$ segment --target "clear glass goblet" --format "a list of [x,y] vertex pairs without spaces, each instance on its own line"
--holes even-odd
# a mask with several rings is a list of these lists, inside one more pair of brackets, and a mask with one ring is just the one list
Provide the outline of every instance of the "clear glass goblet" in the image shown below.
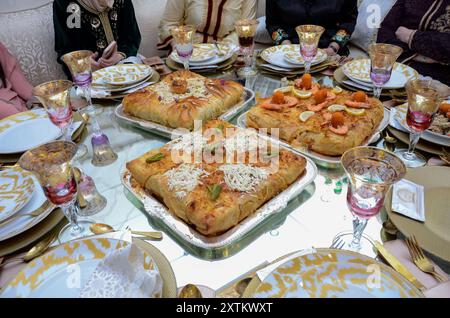
[[296,27],[296,31],[299,37],[300,53],[305,63],[305,73],[309,73],[313,61],[317,54],[318,50],[319,41],[321,37],[325,30],[323,27],[315,25],[301,25]]
[[235,28],[239,39],[240,53],[244,58],[245,66],[238,70],[238,76],[244,77],[248,77],[257,75],[257,72],[253,65],[254,45],[254,39],[259,22],[257,20],[247,19],[238,20],[235,24]]
[[181,25],[183,26],[178,26],[171,29],[171,34],[174,40],[175,45],[175,49],[180,59],[183,63],[184,69],[189,71],[189,62],[192,56],[194,48],[193,49],[193,44],[195,32],[195,27],[187,25]]

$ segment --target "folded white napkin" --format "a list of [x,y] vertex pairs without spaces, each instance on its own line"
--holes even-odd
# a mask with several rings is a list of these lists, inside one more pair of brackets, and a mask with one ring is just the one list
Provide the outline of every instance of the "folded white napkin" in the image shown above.
[[395,212],[403,215],[410,218],[418,221],[425,222],[424,187],[404,179],[394,184],[393,189],[392,204],[391,209]]
[[159,272],[155,269],[144,269],[144,262],[145,254],[136,246],[132,244],[118,250],[107,256],[100,262],[87,282],[81,290],[80,295],[81,298],[160,298],[162,295],[162,280]]
[[289,257],[281,259],[281,260],[270,265],[256,272],[258,278],[262,281],[274,270],[281,265],[288,261],[298,257],[301,256],[309,254],[316,253],[317,251],[313,248],[308,248],[291,255]]
[[[93,98],[97,98],[99,99],[111,96],[111,92],[107,90],[91,88],[91,97]],[[76,95],[79,97],[84,97],[84,95],[83,91],[79,88],[77,88],[76,91]]]

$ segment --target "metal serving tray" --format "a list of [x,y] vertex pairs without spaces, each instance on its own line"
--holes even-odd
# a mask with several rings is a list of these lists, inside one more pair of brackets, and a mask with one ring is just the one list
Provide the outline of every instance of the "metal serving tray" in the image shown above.
[[[239,251],[234,248],[234,251],[230,252],[231,248],[237,245],[242,248],[258,237],[251,237],[249,242],[245,244],[241,242],[247,237],[261,224],[271,220],[282,212],[290,201],[300,195],[315,179],[318,173],[317,167],[312,160],[305,158],[307,162],[306,168],[302,177],[285,190],[259,208],[259,209],[228,231],[218,236],[212,237],[205,236],[200,233],[169,211],[167,207],[132,180],[131,173],[125,169],[121,174],[121,179],[124,186],[143,206],[146,212],[156,224],[162,223],[162,227],[168,235],[172,236],[177,242],[192,253],[201,258],[208,259],[215,259],[226,258]],[[304,157],[298,152],[280,145],[280,147]]]
[[[115,112],[116,116],[134,126],[156,134],[169,139],[183,135],[182,133],[173,128],[169,127],[156,123],[137,118],[124,113],[122,103],[116,107]],[[251,90],[247,88],[244,88],[244,93],[241,101],[217,118],[225,121],[229,121],[249,106],[255,97],[255,93]]]
[[[288,143],[280,139],[281,140],[275,140],[285,147],[292,150],[302,153],[302,154],[311,158],[320,166],[328,168],[336,168],[340,166],[341,156],[336,157],[324,155],[313,151],[306,148],[295,148]],[[390,112],[384,107],[384,115],[382,120],[379,126],[371,137],[364,143],[361,145],[363,146],[371,144],[375,142],[380,138],[380,134],[389,124]],[[237,120],[237,126],[243,128],[248,128],[247,125],[246,118],[249,111],[247,111],[239,116]]]

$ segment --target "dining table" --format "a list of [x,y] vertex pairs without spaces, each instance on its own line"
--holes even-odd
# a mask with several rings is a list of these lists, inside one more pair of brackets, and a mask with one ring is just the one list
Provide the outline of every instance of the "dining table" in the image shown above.
[[[218,251],[206,253],[187,245],[163,229],[160,224],[147,215],[142,205],[122,184],[121,173],[126,168],[126,163],[142,155],[152,149],[160,147],[167,143],[168,139],[131,125],[115,116],[115,108],[122,102],[118,100],[102,100],[95,103],[102,108],[97,118],[102,129],[108,136],[112,146],[118,156],[117,162],[104,167],[92,166],[92,147],[88,137],[84,141],[90,153],[77,161],[77,165],[88,175],[92,177],[98,190],[107,200],[107,206],[100,212],[90,217],[96,222],[110,225],[115,229],[129,228],[136,231],[164,231],[163,240],[150,242],[167,257],[173,269],[178,287],[193,284],[200,286],[206,286],[218,294],[249,274],[259,267],[289,253],[310,248],[328,248],[338,233],[352,230],[352,215],[347,207],[346,198],[348,180],[341,166],[333,167],[317,162],[318,173],[313,183],[309,184],[303,191],[289,202],[285,209],[272,219],[243,237],[236,243]],[[246,86],[254,91],[257,98],[271,96],[274,90],[285,84],[280,78],[259,74],[245,81]],[[383,232],[383,222],[387,219],[384,211],[370,221],[364,233],[372,239],[381,241],[385,238]],[[209,76],[237,80],[234,71]],[[321,76],[316,77],[325,84],[333,84],[331,77]],[[236,116],[231,123],[236,123]]]

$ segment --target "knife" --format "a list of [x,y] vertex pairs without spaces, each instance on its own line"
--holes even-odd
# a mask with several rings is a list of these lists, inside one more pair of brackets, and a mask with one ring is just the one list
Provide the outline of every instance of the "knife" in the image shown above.
[[424,290],[425,286],[417,280],[417,278],[393,255],[379,242],[375,240],[375,246],[378,251],[388,264],[409,281],[417,288],[420,290]]

